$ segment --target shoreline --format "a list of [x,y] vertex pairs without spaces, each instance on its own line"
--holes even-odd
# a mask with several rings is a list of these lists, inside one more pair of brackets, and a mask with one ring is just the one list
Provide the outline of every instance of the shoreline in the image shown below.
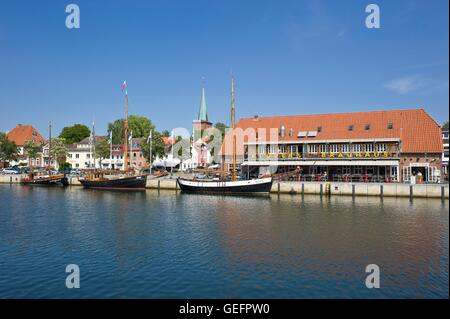
[[[399,183],[356,183],[334,182],[315,182],[293,181],[274,181],[272,188],[270,193],[275,194],[309,195],[330,196],[359,196],[384,197],[434,198],[443,200],[449,198],[449,184],[415,184],[415,185]],[[169,190],[179,191],[180,190],[176,182],[176,178],[156,178],[147,180],[146,189]],[[2,175],[0,178],[0,184],[19,184],[23,175]],[[69,185],[74,186],[81,186],[76,177],[68,177]]]

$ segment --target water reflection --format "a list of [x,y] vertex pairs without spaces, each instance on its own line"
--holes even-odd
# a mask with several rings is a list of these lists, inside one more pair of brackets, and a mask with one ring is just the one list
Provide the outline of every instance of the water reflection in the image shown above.
[[[272,195],[263,197],[194,195],[170,191],[118,192],[87,190],[75,187],[64,188],[41,188],[1,185],[0,190],[1,211],[0,219],[0,297],[140,297],[145,298],[170,297],[254,297],[321,298],[344,297],[375,298],[448,297],[448,201],[420,199],[407,199],[367,197],[322,197],[307,195]],[[79,263],[83,273],[84,291],[69,292],[60,284],[65,279],[63,269],[67,263]],[[364,287],[365,266],[372,263],[379,265],[382,273],[382,289],[372,291]]]

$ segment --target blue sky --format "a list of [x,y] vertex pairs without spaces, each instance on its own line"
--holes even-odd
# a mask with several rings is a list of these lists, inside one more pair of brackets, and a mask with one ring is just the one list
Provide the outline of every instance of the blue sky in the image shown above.
[[[235,73],[237,118],[243,117],[375,110],[424,107],[439,123],[448,119],[449,89],[448,0],[339,1],[335,0],[302,1],[298,0],[200,0],[96,1],[90,0],[62,1],[58,0],[22,1],[0,0],[0,131],[7,131],[18,123],[32,124],[46,136],[48,121],[52,120],[57,134],[62,127],[76,123],[88,124],[95,118],[97,133],[104,133],[109,122],[124,115],[124,99],[119,86],[127,79],[131,113],[150,117],[159,130],[185,127],[189,129],[198,112],[202,80],[204,76],[209,120],[229,123],[230,87],[229,73]],[[381,8],[381,29],[366,29],[365,24],[365,6],[376,2]],[[65,7],[70,3],[78,3],[81,13],[81,28],[69,30],[65,26]]]

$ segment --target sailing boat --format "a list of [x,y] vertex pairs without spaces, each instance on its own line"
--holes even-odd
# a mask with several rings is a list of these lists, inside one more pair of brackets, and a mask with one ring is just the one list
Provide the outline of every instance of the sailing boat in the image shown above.
[[[182,191],[201,193],[223,193],[228,194],[259,193],[267,193],[271,190],[273,181],[272,177],[268,177],[264,178],[247,180],[236,180],[236,138],[233,133],[233,152],[232,156],[233,160],[232,173],[232,178],[229,182],[228,180],[220,181],[192,180],[180,178],[177,179],[177,183]],[[235,128],[234,79],[232,76],[231,81],[231,119],[233,132]]]
[[[128,162],[128,97],[126,80],[122,85],[122,90],[126,99],[126,107],[124,125],[124,172],[121,176],[107,177],[107,175],[111,172],[98,170],[95,167],[95,155],[94,153],[94,171],[78,181],[86,188],[105,189],[128,190],[145,190],[147,175],[145,174],[134,174],[130,173]],[[130,153],[132,150],[132,139],[130,139]],[[112,138],[109,142],[112,143]],[[94,142],[95,140],[95,134],[94,136]]]
[[49,166],[47,174],[40,172],[35,172],[31,171],[28,176],[22,179],[21,183],[25,185],[32,185],[53,186],[51,185],[67,186],[69,185],[67,177],[63,173],[59,174],[52,174],[51,167],[50,168],[51,162],[51,123],[49,123],[49,138],[48,161]]

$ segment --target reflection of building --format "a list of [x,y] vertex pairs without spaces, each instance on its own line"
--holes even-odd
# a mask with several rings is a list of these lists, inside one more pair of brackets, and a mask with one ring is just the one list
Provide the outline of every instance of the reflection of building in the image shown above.
[[444,150],[442,156],[442,168],[443,176],[445,180],[448,180],[448,171],[449,151],[449,131],[447,130],[443,131],[442,132],[442,136],[443,146]]
[[[410,181],[411,176],[421,173],[424,181],[433,182],[439,181],[443,151],[440,126],[422,109],[383,111],[312,115],[243,118],[237,123],[236,138],[237,162],[243,173],[250,175],[256,175],[271,171],[283,172],[300,168],[303,179],[315,179],[325,177],[329,180],[362,181]],[[221,149],[226,169],[231,164],[232,144],[231,132],[229,132]]]
[[41,166],[41,159],[39,158],[29,160],[27,156],[24,152],[23,147],[27,141],[35,141],[37,145],[42,147],[46,141],[42,136],[34,127],[30,125],[26,125],[18,124],[16,127],[7,133],[7,138],[11,141],[15,142],[18,147],[19,152],[17,161],[14,161],[10,163],[11,166],[21,164],[27,165],[30,164],[33,166]]

